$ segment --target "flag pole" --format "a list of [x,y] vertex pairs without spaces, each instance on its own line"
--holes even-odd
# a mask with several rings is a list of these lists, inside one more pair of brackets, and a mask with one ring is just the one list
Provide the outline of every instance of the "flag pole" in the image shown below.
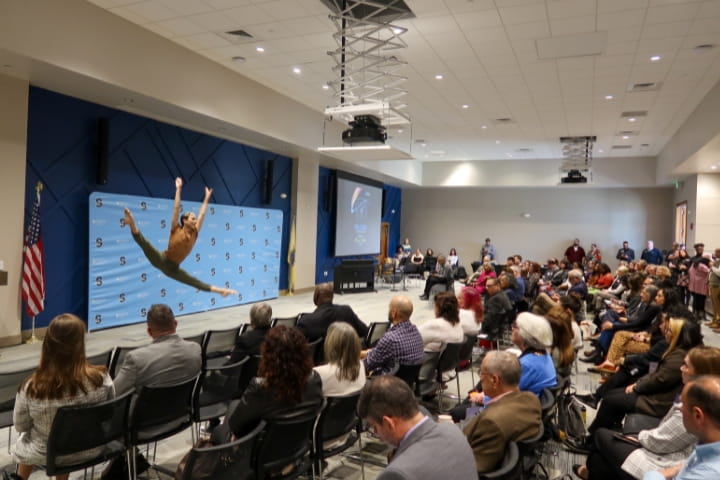
[[23,343],[28,344],[33,344],[38,343],[41,341],[36,337],[35,332],[35,316],[32,317],[31,336]]

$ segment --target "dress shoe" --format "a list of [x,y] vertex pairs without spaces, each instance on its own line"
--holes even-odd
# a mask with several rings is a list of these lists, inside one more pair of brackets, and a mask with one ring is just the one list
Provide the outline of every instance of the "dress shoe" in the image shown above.
[[600,366],[593,367],[589,367],[587,371],[592,373],[609,374],[613,374],[617,372],[617,368],[614,367],[612,368],[599,365]]
[[585,358],[581,358],[579,359],[581,362],[590,363],[597,365],[603,362],[604,360],[603,356],[598,353],[593,356]]
[[424,294],[422,295],[421,295],[418,297],[422,300],[429,300],[429,296]]
[[564,448],[569,451],[574,453],[585,454],[589,454],[591,449],[592,444],[592,440],[589,435],[579,439],[566,438],[563,443]]
[[599,399],[595,394],[591,393],[589,394],[575,394],[575,399],[593,409],[597,409],[598,403],[599,403]]
[[577,464],[573,464],[572,469],[573,473],[579,478],[583,480],[587,480],[588,478],[588,472],[587,468],[583,465]]
[[597,352],[597,350],[595,349],[587,349],[589,350],[584,350],[584,352],[583,352],[586,357],[590,357],[594,356]]

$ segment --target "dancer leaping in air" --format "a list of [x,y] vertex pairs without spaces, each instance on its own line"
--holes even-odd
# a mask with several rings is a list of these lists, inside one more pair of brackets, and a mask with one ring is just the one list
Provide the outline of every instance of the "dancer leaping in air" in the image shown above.
[[128,208],[124,208],[124,223],[130,227],[132,235],[136,243],[140,246],[150,263],[169,277],[179,282],[186,284],[203,291],[218,293],[224,297],[231,294],[237,294],[236,290],[209,285],[192,276],[180,267],[180,263],[187,257],[193,248],[196,241],[204,219],[207,206],[213,189],[206,187],[204,199],[197,218],[193,212],[186,212],[180,217],[180,203],[181,199],[182,179],[178,177],[175,181],[176,188],[169,240],[167,250],[160,252],[146,240],[137,227],[132,214]]

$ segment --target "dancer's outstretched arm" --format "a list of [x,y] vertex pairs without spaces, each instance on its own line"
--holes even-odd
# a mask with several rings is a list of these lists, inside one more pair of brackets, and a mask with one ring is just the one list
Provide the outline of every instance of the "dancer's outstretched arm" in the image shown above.
[[176,177],[175,182],[176,190],[174,199],[173,212],[171,222],[171,227],[170,232],[179,227],[179,220],[181,205],[181,195],[182,187],[183,183],[181,177]]
[[211,196],[214,190],[208,187],[205,187],[205,196],[197,218],[197,224],[196,224],[198,232],[200,231],[205,215],[208,203]]

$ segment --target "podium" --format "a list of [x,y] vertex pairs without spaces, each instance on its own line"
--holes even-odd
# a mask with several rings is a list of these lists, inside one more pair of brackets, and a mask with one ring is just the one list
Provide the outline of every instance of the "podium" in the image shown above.
[[345,260],[339,265],[334,268],[334,276],[333,287],[335,293],[353,293],[374,291],[375,267],[374,260]]

